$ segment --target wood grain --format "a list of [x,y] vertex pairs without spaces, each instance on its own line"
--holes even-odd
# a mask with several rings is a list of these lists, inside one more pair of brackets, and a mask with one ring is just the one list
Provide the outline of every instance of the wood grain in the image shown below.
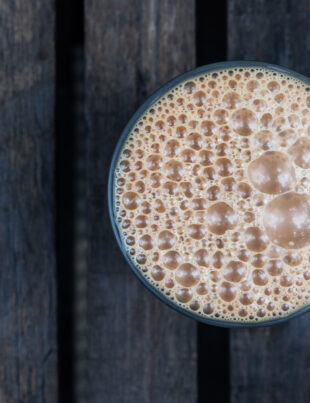
[[141,2],[133,0],[89,0],[85,2],[86,90],[86,118],[88,142],[87,156],[89,230],[88,235],[88,395],[86,401],[90,403],[113,402],[196,402],[196,323],[171,310],[149,293],[134,276],[122,257],[114,239],[110,226],[107,208],[107,175],[112,153],[122,129],[139,104],[161,84],[172,77],[193,67],[195,61],[194,2],[186,0],[181,3],[170,0],[166,1],[148,0]]
[[[306,402],[310,400],[310,346],[309,342],[310,334],[310,314],[289,321],[285,324],[253,330],[232,330],[230,343],[231,365],[231,403],[263,403],[276,403]],[[291,0],[228,0],[228,57],[232,60],[240,60],[245,59],[265,61],[279,64],[294,69],[299,72],[310,76],[310,44],[309,40],[310,30],[310,4],[308,0],[295,1]]]
[[256,60],[274,63],[294,69],[300,73],[310,76],[310,46],[308,38],[310,27],[309,21],[310,9],[310,4],[308,0],[301,0],[297,1],[291,0],[255,0],[251,1],[243,0],[228,0],[228,60]]
[[57,402],[56,345],[55,256],[54,243],[54,205],[53,201],[54,141],[53,119],[54,85],[54,5],[52,0],[0,0],[0,189],[0,254],[1,258],[0,281],[0,402],[19,402],[28,403]]

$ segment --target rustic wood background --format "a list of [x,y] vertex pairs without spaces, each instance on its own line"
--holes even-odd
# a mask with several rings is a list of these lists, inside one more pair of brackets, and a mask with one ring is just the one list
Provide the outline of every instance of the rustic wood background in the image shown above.
[[306,315],[278,326],[247,330],[227,330],[199,324],[171,310],[149,293],[131,273],[119,251],[111,231],[106,204],[107,173],[112,153],[124,125],[143,100],[167,80],[198,65],[225,60],[258,60],[276,63],[310,76],[310,4],[309,0],[173,0],[0,0],[0,185],[0,254],[2,263],[0,274],[0,403],[183,403],[214,402],[305,403],[310,401],[310,316]]

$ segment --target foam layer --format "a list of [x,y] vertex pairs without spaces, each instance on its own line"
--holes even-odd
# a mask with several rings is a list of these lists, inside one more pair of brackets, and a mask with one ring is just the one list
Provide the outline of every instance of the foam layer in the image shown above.
[[310,293],[310,204],[309,199],[310,183],[308,178],[310,166],[310,89],[306,84],[282,73],[256,68],[236,68],[198,76],[178,85],[167,93],[141,117],[125,142],[115,172],[115,213],[120,232],[130,257],[146,279],[163,294],[176,304],[201,316],[231,321],[261,321],[283,316],[309,303]]

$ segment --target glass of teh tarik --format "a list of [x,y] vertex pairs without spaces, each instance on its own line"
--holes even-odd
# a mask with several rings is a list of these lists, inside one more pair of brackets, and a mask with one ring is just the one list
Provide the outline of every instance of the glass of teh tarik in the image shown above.
[[154,294],[171,307],[197,320],[215,325],[232,327],[259,326],[277,323],[307,311],[310,305],[310,100],[310,79],[280,66],[254,62],[225,62],[202,67],[181,75],[159,89],[139,108],[122,133],[112,160],[109,179],[108,199],[111,220],[115,235],[121,250],[134,273]]

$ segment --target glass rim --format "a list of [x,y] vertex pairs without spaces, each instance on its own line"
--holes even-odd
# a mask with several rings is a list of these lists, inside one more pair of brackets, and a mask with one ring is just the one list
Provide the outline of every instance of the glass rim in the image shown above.
[[116,165],[119,159],[120,152],[128,136],[136,123],[146,111],[166,93],[179,84],[189,79],[203,74],[231,68],[245,68],[254,67],[263,68],[290,76],[310,85],[310,78],[287,68],[266,62],[250,61],[226,61],[205,65],[188,71],[179,75],[162,85],[145,100],[136,111],[126,125],[121,134],[118,140],[112,156],[109,170],[107,195],[108,201],[108,208],[111,225],[118,245],[128,265],[136,276],[149,291],[165,304],[176,311],[190,318],[202,323],[219,327],[232,328],[252,328],[269,326],[282,323],[299,316],[310,310],[310,303],[285,315],[271,319],[256,321],[251,321],[225,320],[205,317],[190,311],[176,304],[162,293],[152,284],[145,278],[129,256],[124,245],[115,217],[114,204],[114,174]]

